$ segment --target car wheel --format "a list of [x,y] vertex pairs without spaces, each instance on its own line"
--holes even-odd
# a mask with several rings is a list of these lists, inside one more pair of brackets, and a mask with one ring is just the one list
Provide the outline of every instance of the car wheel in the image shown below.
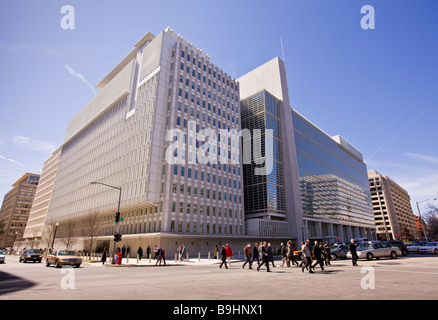
[[368,260],[373,260],[374,257],[372,253],[367,253],[366,258]]
[[79,268],[80,266],[80,264],[76,265],[75,264],[75,268]]
[[57,259],[55,262],[55,268],[62,268],[62,264],[61,266],[58,261]]
[[408,252],[407,250],[402,250],[402,254],[403,256],[407,256]]
[[48,258],[46,261],[46,267],[49,267],[50,265]]
[[434,252],[436,254],[438,254],[438,249],[435,249]]
[[396,259],[397,257],[397,253],[394,251],[392,251],[390,256],[392,260],[393,259]]
[[337,255],[336,254],[332,254],[332,256],[331,254],[332,260],[336,260],[337,259]]

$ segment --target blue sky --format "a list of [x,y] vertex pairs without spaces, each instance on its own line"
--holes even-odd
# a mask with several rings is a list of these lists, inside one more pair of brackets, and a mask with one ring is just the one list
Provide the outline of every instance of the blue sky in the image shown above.
[[[0,136],[0,198],[10,190],[12,184],[26,172],[41,172],[43,161],[62,143],[68,121],[95,95],[95,86],[133,47],[146,32],[157,34],[168,26],[211,56],[212,61],[236,79],[276,56],[282,57],[280,37],[283,41],[291,105],[329,135],[340,134],[361,151],[370,169],[374,169],[389,176],[409,192],[413,201],[421,201],[438,195],[438,150],[435,145],[438,134],[438,1],[424,0],[301,0],[273,1],[246,0],[222,1],[138,1],[100,0],[87,1],[1,0],[0,5],[0,89],[1,99]],[[375,10],[375,30],[362,30],[360,23],[363,16],[360,11],[363,5],[372,5]],[[61,7],[67,4],[75,8],[75,30],[61,29]]]

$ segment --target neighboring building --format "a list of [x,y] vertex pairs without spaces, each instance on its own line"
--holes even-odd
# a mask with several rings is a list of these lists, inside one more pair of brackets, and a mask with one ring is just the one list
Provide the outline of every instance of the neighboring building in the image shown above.
[[375,221],[377,228],[378,237],[382,240],[393,240],[408,239],[412,240],[421,238],[415,215],[413,213],[410,201],[410,197],[406,190],[400,186],[389,177],[381,174],[375,170],[368,171],[369,185],[371,193]]
[[[56,178],[47,182],[51,193],[50,203],[41,197],[41,215],[47,209],[46,223],[52,221],[59,222],[59,234],[63,233],[62,228],[73,220],[81,231],[87,229],[88,219],[94,211],[101,215],[100,231],[103,242],[98,245],[109,247],[115,231],[114,217],[118,207],[118,191],[99,184],[89,185],[94,181],[121,188],[121,216],[124,220],[119,223],[123,244],[134,246],[143,245],[162,245],[171,249],[182,242],[199,251],[212,250],[215,245],[239,237],[246,237],[243,209],[243,186],[240,163],[230,164],[229,160],[240,156],[223,137],[220,145],[211,144],[207,151],[202,151],[202,134],[207,130],[218,133],[219,129],[240,131],[239,88],[237,82],[210,61],[210,57],[168,28],[157,36],[148,33],[136,44],[134,48],[98,85],[100,92],[69,122],[59,156],[55,156],[57,164]],[[215,153],[228,156],[225,162],[203,164],[207,153]],[[189,146],[173,150],[173,145],[177,142],[185,142]],[[43,176],[48,169],[54,172],[52,166],[43,170]],[[168,145],[172,148],[166,157],[166,152]],[[76,243],[76,248],[82,248],[82,243]]]
[[36,243],[40,244],[39,247],[47,247],[46,243],[39,243],[39,241],[43,239],[44,233],[44,227],[46,220],[46,216],[52,193],[54,183],[59,162],[60,150],[58,150],[45,160],[39,182],[35,195],[32,208],[31,208],[25,231],[23,237],[26,241],[27,247],[32,247],[32,244]]
[[14,188],[5,195],[0,212],[0,219],[5,225],[5,233],[0,238],[0,248],[8,247],[13,245],[14,241],[21,241],[27,223],[39,180],[40,174],[26,173],[11,186]]
[[306,238],[334,241],[348,241],[352,238],[364,238],[373,239],[375,235],[375,227],[367,179],[367,169],[360,152],[340,136],[330,137],[290,107],[284,62],[277,57],[239,78],[242,119],[242,128],[255,129],[271,129],[273,133],[271,152],[264,140],[262,145],[266,149],[262,156],[272,157],[272,172],[266,176],[258,176],[253,173],[258,166],[253,163],[244,165],[245,214],[249,233],[268,229],[270,237],[284,237],[293,238],[299,241]]

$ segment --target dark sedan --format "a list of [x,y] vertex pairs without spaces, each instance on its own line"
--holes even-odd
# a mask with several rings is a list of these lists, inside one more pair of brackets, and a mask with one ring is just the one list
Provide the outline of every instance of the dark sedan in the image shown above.
[[41,250],[37,249],[25,249],[22,253],[19,259],[19,262],[25,262],[23,263],[30,261],[37,262],[41,263],[42,259],[42,254]]

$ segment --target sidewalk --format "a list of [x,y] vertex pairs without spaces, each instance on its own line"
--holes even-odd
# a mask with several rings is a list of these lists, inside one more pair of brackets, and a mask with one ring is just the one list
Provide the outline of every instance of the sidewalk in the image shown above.
[[[219,264],[221,260],[211,258],[209,259],[206,257],[201,257],[200,260],[198,257],[190,258],[189,257],[189,261],[175,261],[175,259],[166,259],[166,266],[162,260],[161,265],[156,265],[157,260],[151,259],[147,259],[143,258],[137,262],[137,258],[122,258],[122,264],[119,265],[115,264],[111,264],[110,258],[107,260],[103,266],[102,264],[100,260],[83,260],[83,263],[91,263],[96,265],[100,265],[105,267],[153,267],[176,266],[201,266]],[[243,263],[245,260],[236,259],[232,259],[231,262],[234,266],[234,263]]]

